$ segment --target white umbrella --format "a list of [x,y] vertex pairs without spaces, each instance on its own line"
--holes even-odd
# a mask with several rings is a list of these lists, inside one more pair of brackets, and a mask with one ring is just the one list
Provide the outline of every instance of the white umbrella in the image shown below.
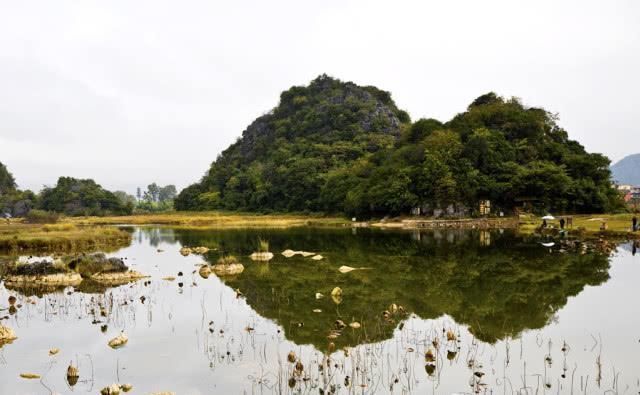
[[548,215],[542,217],[543,220],[555,220],[555,218],[551,215],[548,214]]

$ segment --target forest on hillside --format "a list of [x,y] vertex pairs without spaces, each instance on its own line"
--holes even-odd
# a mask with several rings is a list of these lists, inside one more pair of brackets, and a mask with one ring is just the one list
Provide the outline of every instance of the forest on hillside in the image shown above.
[[605,155],[588,152],[558,124],[558,116],[542,108],[525,106],[518,98],[504,98],[492,93],[485,94],[472,101],[465,111],[445,122],[434,119],[422,119],[412,122],[408,114],[396,106],[389,93],[371,86],[361,86],[322,75],[306,86],[295,86],[281,94],[278,106],[249,125],[240,139],[220,154],[200,181],[184,189],[176,198],[175,207],[179,210],[232,210],[266,212],[319,212],[366,216],[377,216],[407,214],[419,208],[421,213],[429,215],[443,211],[452,215],[477,215],[479,201],[489,200],[494,211],[512,212],[516,208],[544,211],[585,213],[613,211],[622,208],[620,196],[611,186],[610,161]]
[[93,216],[126,215],[149,212],[168,211],[173,209],[173,201],[177,193],[176,187],[172,185],[160,186],[154,182],[148,185],[145,191],[138,187],[136,197],[123,191],[110,191],[104,188],[92,179],[79,179],[71,177],[60,177],[54,186],[46,186],[37,193],[30,190],[23,190],[19,189],[12,174],[4,164],[0,163],[0,216],[7,217],[27,217],[29,222],[55,222],[60,214],[71,216]]

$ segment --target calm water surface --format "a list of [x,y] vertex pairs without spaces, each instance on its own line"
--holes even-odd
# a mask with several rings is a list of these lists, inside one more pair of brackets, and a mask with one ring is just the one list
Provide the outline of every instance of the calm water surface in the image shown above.
[[[0,284],[0,316],[9,316],[2,323],[13,328],[19,339],[0,348],[0,394],[96,393],[111,383],[132,383],[135,395],[167,390],[179,394],[368,393],[419,394],[481,393],[492,394],[640,394],[640,307],[637,303],[640,255],[632,255],[630,246],[623,244],[613,256],[562,253],[506,232],[407,232],[337,229],[188,231],[146,227],[133,229],[133,245],[108,255],[123,257],[131,268],[152,276],[150,280],[109,289],[83,284],[76,289],[9,289]],[[235,255],[244,263],[245,271],[234,278],[200,277],[197,264],[216,261],[222,253]],[[268,263],[252,262],[248,257],[257,247],[259,238],[268,240],[276,257]],[[288,248],[322,253],[323,260],[299,257],[285,258],[279,253]],[[80,381],[71,388],[64,375],[70,360],[80,367]],[[177,252],[183,246],[206,246],[212,249],[208,254],[183,257]],[[129,337],[127,346],[113,351],[106,343],[123,330]],[[22,306],[9,315],[7,299],[13,294]],[[361,327],[336,330],[336,320],[360,323]],[[24,380],[18,375],[25,372],[41,373],[43,380]],[[329,296],[336,285],[344,291],[341,299]],[[337,271],[344,265],[363,269],[345,273]],[[50,358],[48,349],[59,348],[60,354]],[[301,366],[287,360],[292,351]]]

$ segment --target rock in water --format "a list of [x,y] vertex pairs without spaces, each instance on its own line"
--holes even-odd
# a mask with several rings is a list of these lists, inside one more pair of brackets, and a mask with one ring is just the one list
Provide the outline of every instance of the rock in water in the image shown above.
[[255,252],[250,255],[250,259],[257,261],[267,261],[273,259],[274,255],[273,253],[269,252]]
[[119,334],[119,335],[109,341],[108,344],[110,347],[115,349],[123,346],[128,342],[128,338],[126,334],[122,333]]
[[0,324],[0,342],[9,342],[14,340],[17,338],[14,332],[11,328],[4,326]]
[[202,246],[198,247],[196,247],[192,249],[193,252],[197,254],[207,254],[205,253],[209,252],[209,248]]
[[323,256],[321,255],[316,255],[314,256],[310,259],[318,261],[323,259]]
[[241,273],[244,271],[244,266],[240,263],[232,263],[230,264],[217,264],[212,267],[213,272],[218,276],[222,276],[233,275]]
[[281,254],[287,258],[294,257],[292,256],[296,255],[296,252],[290,249],[288,249],[284,251]]
[[71,363],[69,364],[67,371],[67,380],[68,384],[72,387],[77,384],[79,377],[79,372],[78,368]]
[[204,264],[200,267],[199,271],[199,275],[203,278],[205,278],[205,279],[209,277],[211,273],[211,269],[209,265],[208,264]]
[[115,272],[97,273],[92,275],[91,279],[97,282],[110,285],[120,285],[125,284],[139,280],[145,278],[150,277],[136,271],[129,270],[122,272]]
[[119,385],[114,383],[114,384],[111,385],[102,389],[100,392],[101,395],[119,395],[120,393],[120,387]]

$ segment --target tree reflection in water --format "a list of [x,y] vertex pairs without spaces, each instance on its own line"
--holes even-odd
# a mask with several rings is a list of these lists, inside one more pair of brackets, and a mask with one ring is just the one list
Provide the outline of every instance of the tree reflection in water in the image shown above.
[[[602,351],[597,347],[580,357],[565,342],[542,331],[525,338],[524,331],[545,328],[571,297],[580,293],[588,285],[598,285],[609,279],[609,258],[603,255],[550,252],[538,244],[508,232],[393,232],[367,229],[207,230],[176,230],[144,227],[135,229],[130,258],[142,271],[159,270],[152,279],[114,288],[85,283],[76,289],[0,289],[0,294],[17,293],[21,307],[11,319],[20,330],[18,342],[7,347],[26,347],[37,338],[40,322],[74,334],[85,334],[88,322],[99,346],[86,350],[72,338],[60,346],[78,353],[74,360],[82,372],[97,372],[89,377],[82,375],[77,389],[90,392],[112,380],[114,365],[133,373],[136,388],[157,390],[156,380],[169,379],[178,393],[187,388],[210,389],[213,382],[217,392],[314,393],[449,392],[453,389],[485,394],[497,389],[510,393],[585,393],[598,385],[592,367]],[[213,264],[222,254],[234,254],[247,267],[241,275],[227,278],[200,278],[194,265],[201,262],[200,256],[183,257],[177,252],[181,246],[207,246],[211,250],[202,257]],[[257,249],[259,238],[267,240],[276,257],[267,263],[252,262],[248,256]],[[129,332],[131,344],[116,354],[106,346],[107,339],[122,330]],[[325,259],[317,261],[299,255],[286,259],[280,253],[286,249],[320,252]],[[162,354],[181,361],[167,371],[162,359],[155,361],[160,346]],[[603,389],[619,385],[607,373],[612,367],[605,365]],[[340,300],[329,295],[335,286],[344,291]],[[339,273],[341,265],[368,269]],[[183,273],[175,282],[161,280],[165,275]],[[0,382],[0,390],[15,387]],[[65,387],[47,384],[60,391]],[[13,359],[5,366],[13,368]]]

